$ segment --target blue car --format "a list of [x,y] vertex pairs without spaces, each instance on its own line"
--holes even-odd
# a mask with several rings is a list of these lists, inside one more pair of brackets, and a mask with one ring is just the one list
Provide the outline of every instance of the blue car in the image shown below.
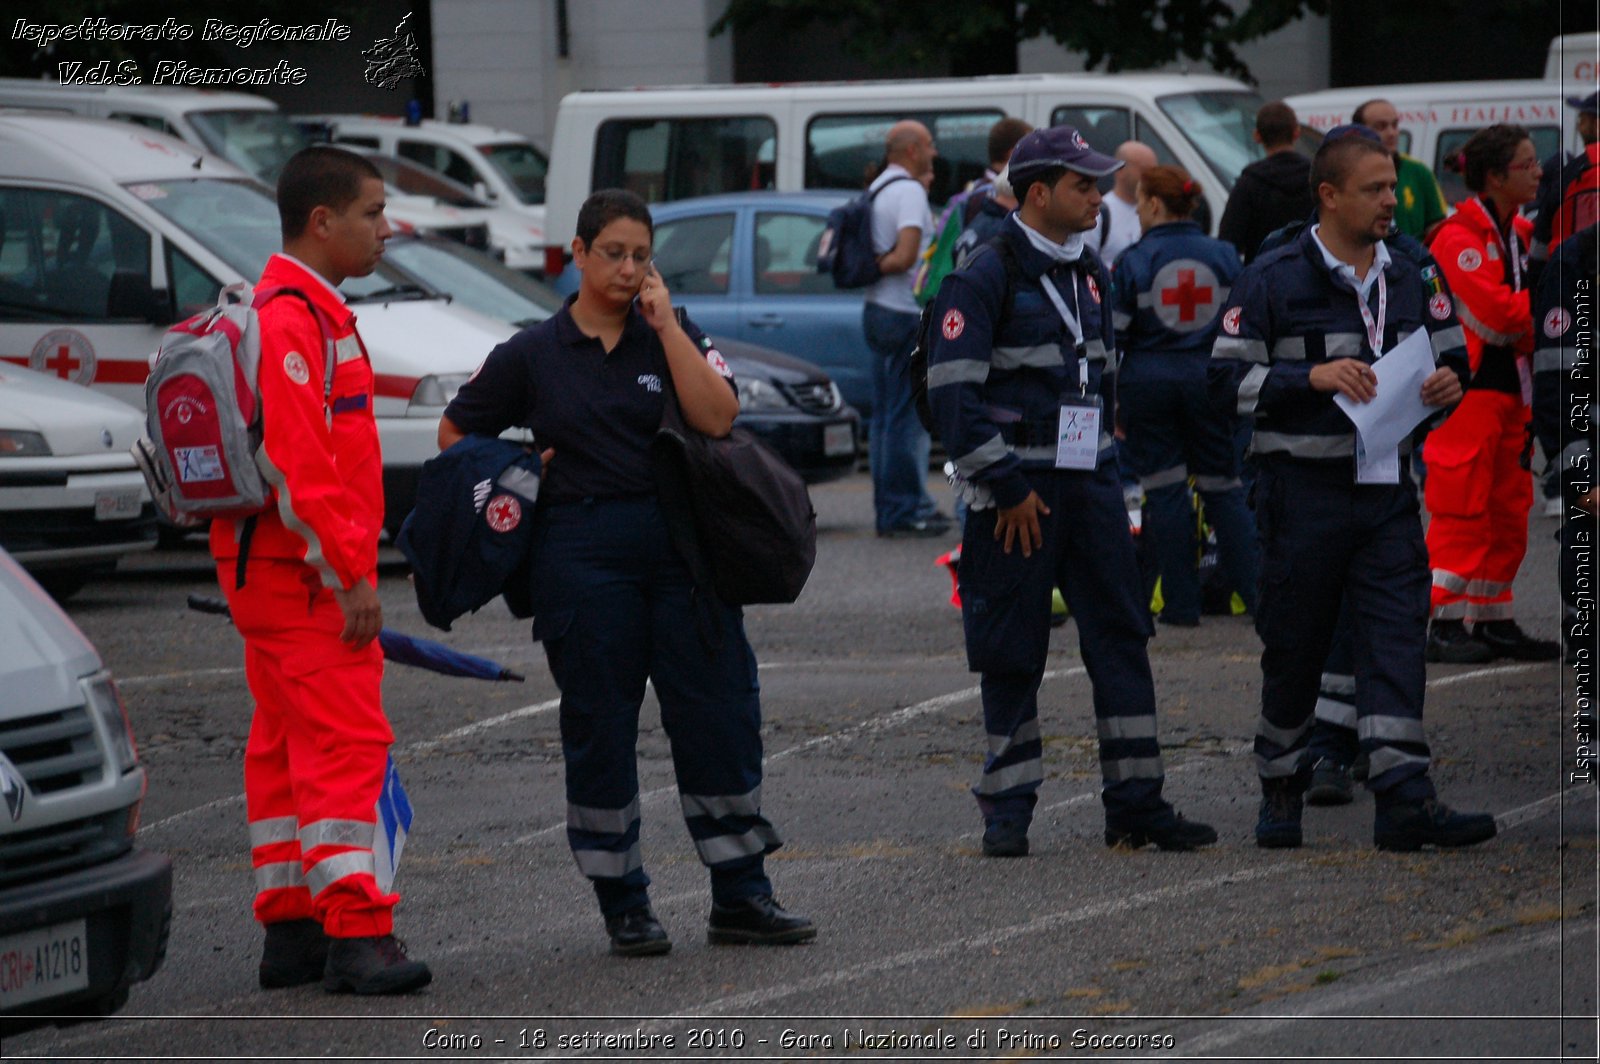
[[[861,321],[864,290],[837,290],[830,276],[816,272],[817,247],[830,210],[850,200],[850,192],[820,190],[800,192],[753,191],[695,198],[650,205],[655,225],[654,258],[676,305],[682,305],[707,334],[754,343],[818,364],[837,385],[846,402],[869,417],[872,403],[871,355],[864,338]],[[578,272],[569,266],[554,285],[558,291],[576,291]]]

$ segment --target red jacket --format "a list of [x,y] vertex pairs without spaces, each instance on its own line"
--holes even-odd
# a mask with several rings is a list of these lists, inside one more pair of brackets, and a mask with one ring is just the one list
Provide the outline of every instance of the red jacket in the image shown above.
[[1549,245],[1552,250],[1574,233],[1595,223],[1600,217],[1600,143],[1588,145],[1585,150],[1589,165],[1580,175],[1570,181],[1560,192],[1560,200],[1553,215]]
[[[279,296],[260,309],[261,359],[258,378],[262,407],[264,441],[258,464],[274,489],[275,505],[258,516],[248,556],[305,561],[330,589],[347,589],[375,575],[378,538],[384,511],[380,445],[374,414],[374,375],[355,326],[355,316],[325,280],[290,257],[273,255],[256,288],[287,286],[301,291],[332,321],[336,363],[330,407],[324,403],[325,342],[309,307],[294,295]],[[242,522],[214,522],[211,531],[211,551],[219,561],[236,558]]]
[[[1465,201],[1439,228],[1429,248],[1444,274],[1466,336],[1468,355],[1475,378],[1481,369],[1486,351],[1497,365],[1490,368],[1501,383],[1507,371],[1515,375],[1515,360],[1531,357],[1533,340],[1529,292],[1527,288],[1527,256],[1532,234],[1532,222],[1517,214],[1512,221],[1513,245],[1520,262],[1514,271],[1489,211],[1480,199],[1475,198]],[[1497,390],[1517,390],[1513,376],[1510,389],[1490,384]],[[1520,270],[1521,288],[1514,286],[1514,278]]]

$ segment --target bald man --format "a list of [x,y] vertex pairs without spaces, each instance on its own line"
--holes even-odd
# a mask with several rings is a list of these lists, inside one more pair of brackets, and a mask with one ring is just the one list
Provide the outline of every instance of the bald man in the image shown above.
[[1136,210],[1136,189],[1143,171],[1158,164],[1154,151],[1144,143],[1131,140],[1119,145],[1114,154],[1115,159],[1125,164],[1116,173],[1111,193],[1104,197],[1096,227],[1087,237],[1091,246],[1097,246],[1100,256],[1108,268],[1114,265],[1117,255],[1140,238],[1141,229]]

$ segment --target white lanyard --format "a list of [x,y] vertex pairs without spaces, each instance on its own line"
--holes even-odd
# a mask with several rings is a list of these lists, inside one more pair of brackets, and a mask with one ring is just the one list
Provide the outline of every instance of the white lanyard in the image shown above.
[[[1079,315],[1068,309],[1063,298],[1047,273],[1040,276],[1041,285],[1047,296],[1054,305],[1073,340],[1074,349],[1078,362],[1078,374],[1081,394],[1086,394],[1088,381],[1088,371],[1087,360],[1084,350],[1084,338]],[[1075,310],[1079,307],[1078,286],[1074,280],[1073,289]]]
[[1506,242],[1501,239],[1499,226],[1491,212],[1481,199],[1477,198],[1475,202],[1491,223],[1491,229],[1497,245],[1510,261],[1513,273],[1513,291],[1522,291],[1522,284],[1520,242],[1513,224],[1509,229],[1509,249]]
[[1386,315],[1387,294],[1386,279],[1380,266],[1375,261],[1372,268],[1379,270],[1377,281],[1378,297],[1378,310],[1375,318],[1367,303],[1367,299],[1362,293],[1358,284],[1356,290],[1358,306],[1364,325],[1374,359],[1381,357],[1383,353],[1384,326]]

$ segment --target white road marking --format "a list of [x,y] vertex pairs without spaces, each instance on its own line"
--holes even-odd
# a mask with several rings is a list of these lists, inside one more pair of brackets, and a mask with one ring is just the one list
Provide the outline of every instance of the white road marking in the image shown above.
[[115,680],[119,688],[123,688],[145,684],[205,677],[243,674],[244,670],[242,666],[198,669],[155,674],[116,677]]

